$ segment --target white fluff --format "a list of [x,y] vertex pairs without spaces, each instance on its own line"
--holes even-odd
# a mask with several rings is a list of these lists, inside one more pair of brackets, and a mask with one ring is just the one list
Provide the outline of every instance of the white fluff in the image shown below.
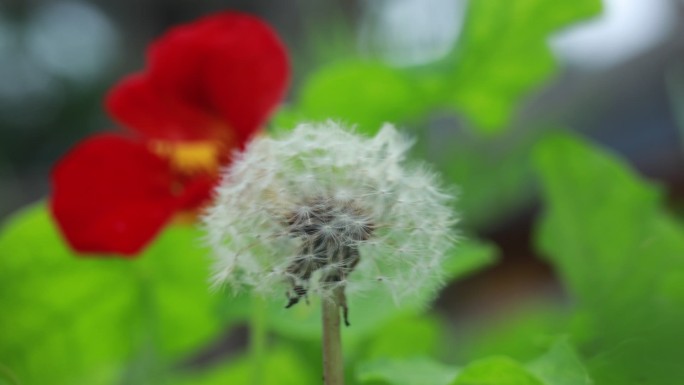
[[[334,223],[318,230],[314,237],[326,237],[328,244],[356,247],[360,255],[359,264],[340,282],[350,295],[379,287],[386,289],[398,301],[414,293],[425,285],[441,281],[443,259],[454,243],[453,227],[457,219],[450,205],[453,198],[440,187],[437,177],[423,166],[407,164],[406,153],[413,143],[397,132],[392,125],[386,123],[374,138],[361,136],[335,122],[299,125],[295,130],[278,138],[263,136],[255,138],[242,153],[237,154],[216,191],[216,200],[203,219],[215,257],[212,282],[216,285],[230,285],[235,291],[248,286],[263,294],[282,294],[292,289],[292,282],[302,277],[294,277],[290,268],[295,260],[306,258],[302,251],[303,238],[295,236],[285,217],[294,213],[305,217],[310,209],[306,202],[325,200],[327,204],[348,205],[334,210]],[[333,286],[323,283],[324,269],[319,269],[306,283],[308,292],[328,296]],[[364,223],[372,223],[373,232],[361,241],[359,235]],[[349,204],[359,212],[352,216]]]

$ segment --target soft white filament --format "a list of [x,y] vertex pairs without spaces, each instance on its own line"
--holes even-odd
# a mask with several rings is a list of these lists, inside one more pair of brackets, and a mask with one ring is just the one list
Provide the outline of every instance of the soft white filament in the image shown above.
[[[435,175],[422,166],[406,162],[406,153],[413,143],[387,123],[374,138],[361,136],[335,122],[330,121],[317,124],[301,124],[293,131],[278,138],[264,136],[255,138],[243,152],[235,155],[232,165],[226,170],[221,184],[217,189],[215,202],[204,217],[209,242],[214,249],[215,259],[213,282],[217,285],[227,284],[236,290],[249,286],[258,292],[283,294],[292,288],[292,262],[302,258],[302,238],[293,235],[292,225],[287,222],[288,217],[306,218],[312,202],[324,201],[329,205],[339,204],[334,221],[318,230],[316,236],[325,237],[335,244],[357,248],[360,256],[358,265],[340,282],[349,294],[376,288],[386,288],[396,300],[409,296],[427,284],[434,286],[442,277],[442,261],[454,242],[453,231],[455,216],[450,206],[452,196],[442,190]],[[332,285],[323,283],[324,269],[319,269],[306,283],[308,292],[324,296],[329,294]]]

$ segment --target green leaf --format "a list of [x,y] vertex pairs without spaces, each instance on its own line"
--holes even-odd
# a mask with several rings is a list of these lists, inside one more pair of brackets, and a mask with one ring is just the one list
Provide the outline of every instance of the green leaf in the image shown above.
[[[602,304],[607,296],[613,298],[617,295],[630,302],[633,294],[642,298],[648,291],[643,280],[652,274],[641,270],[648,233],[657,215],[659,200],[658,190],[639,181],[623,162],[612,156],[601,153],[568,136],[557,135],[549,138],[538,147],[536,154],[536,163],[541,176],[544,196],[548,206],[540,231],[539,243],[542,250],[560,268],[566,283],[580,301]],[[630,276],[630,285],[624,285],[624,276]],[[656,267],[649,262],[649,269]],[[619,286],[620,292],[614,292]]]
[[18,379],[15,374],[3,365],[0,362],[0,385],[20,385],[20,383]]
[[550,77],[557,69],[547,43],[549,35],[572,23],[596,15],[601,10],[601,2],[597,0],[581,0],[562,2],[551,0],[479,0],[469,2],[466,24],[461,36],[454,69],[448,82],[449,99],[454,107],[465,114],[478,126],[488,132],[499,132],[510,119],[521,98]]
[[361,131],[373,133],[385,122],[404,124],[416,119],[425,119],[427,114],[449,105],[469,117],[474,124],[487,132],[498,132],[507,124],[523,97],[550,77],[556,70],[556,65],[546,41],[551,34],[572,23],[599,14],[601,0],[581,0],[561,3],[551,0],[481,0],[469,4],[466,24],[455,54],[441,62],[416,68],[402,69],[378,62],[358,60],[345,60],[319,69],[306,80],[301,90],[298,105],[276,117],[277,125],[289,126],[299,121],[338,119],[351,124],[357,124]]
[[546,385],[591,385],[592,382],[585,368],[573,348],[564,338],[555,343],[547,353],[533,362],[527,365],[528,370],[539,378]]
[[376,359],[390,359],[405,358],[419,356],[429,356],[436,353],[443,338],[444,329],[439,321],[433,317],[423,316],[408,316],[410,317],[400,318],[386,323],[370,337],[365,351],[363,355],[367,360]]
[[278,134],[288,132],[295,128],[298,124],[304,121],[304,120],[294,106],[289,105],[285,105],[278,109],[271,121],[268,128],[269,132]]
[[527,371],[520,363],[510,358],[501,356],[502,357],[492,357],[476,361],[463,368],[452,385],[545,385]]
[[[0,360],[25,385],[60,384],[110,384],[118,378],[140,383],[154,377],[169,363],[183,357],[208,341],[217,334],[221,326],[216,313],[217,296],[210,294],[207,287],[208,265],[204,250],[198,247],[198,232],[188,227],[168,228],[144,254],[133,260],[74,256],[64,243],[44,205],[37,205],[18,214],[7,223],[0,237]],[[132,363],[124,370],[126,362]]]
[[425,358],[411,358],[413,359],[395,360],[383,359],[369,362],[358,366],[356,372],[356,376],[359,382],[363,384],[417,385],[446,385],[451,384],[458,372],[456,368],[438,363]]
[[569,136],[557,135],[545,141],[536,152],[536,162],[540,174],[547,207],[538,236],[539,246],[560,270],[574,295],[583,305],[603,310],[608,302],[613,306],[632,306],[638,303],[642,305],[661,296],[662,281],[664,274],[675,274],[684,270],[684,258],[679,257],[684,251],[684,229],[662,209],[660,190],[639,180],[622,161],[609,154],[605,154]]
[[546,208],[537,237],[539,247],[555,266],[579,306],[574,332],[583,342],[582,346],[590,359],[588,364],[593,377],[600,383],[623,384],[671,384],[673,379],[684,378],[684,367],[680,364],[681,344],[675,341],[684,341],[684,330],[681,326],[684,313],[680,300],[684,294],[684,286],[676,282],[684,273],[684,228],[663,209],[659,190],[641,180],[621,160],[569,135],[558,134],[549,138],[541,144],[534,157],[541,179]]
[[357,369],[357,378],[361,383],[401,385],[426,384],[481,385],[588,385],[593,384],[587,372],[574,350],[564,338],[557,340],[546,353],[529,364],[525,365],[507,356],[493,356],[477,360],[460,369],[442,364],[423,358],[391,359],[379,359],[362,364]]
[[[315,384],[320,383],[320,362],[315,363],[316,371],[311,370],[312,365],[305,365],[303,360],[299,357],[298,352],[280,347],[271,347],[261,364],[262,370],[259,385],[292,385]],[[254,364],[249,357],[234,358],[230,363],[208,370],[200,371],[196,373],[190,372],[180,374],[167,385],[217,385],[240,384],[254,384]]]
[[493,317],[489,320],[457,329],[457,333],[454,337],[452,344],[457,344],[459,348],[456,352],[458,359],[467,361],[484,358],[495,355],[506,355],[519,361],[524,362],[535,359],[546,352],[550,343],[554,341],[558,335],[566,333],[569,322],[567,309],[561,307],[556,303],[541,302],[537,299],[527,304],[520,304],[515,310],[507,311],[504,317]]
[[291,114],[285,122],[333,119],[356,125],[361,132],[374,134],[386,122],[403,122],[420,114],[425,108],[414,84],[403,72],[379,63],[359,61],[342,62],[322,69],[310,76],[302,89],[297,110],[297,119],[293,119]]

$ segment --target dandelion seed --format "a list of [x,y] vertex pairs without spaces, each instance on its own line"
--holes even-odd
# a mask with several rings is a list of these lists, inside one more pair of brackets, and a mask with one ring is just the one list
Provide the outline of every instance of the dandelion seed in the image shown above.
[[[441,265],[446,253],[454,244],[453,228],[456,218],[450,206],[452,196],[441,188],[437,177],[422,165],[413,165],[405,159],[412,142],[387,123],[374,138],[361,136],[335,122],[329,121],[324,123],[299,125],[294,131],[279,138],[258,137],[240,154],[236,155],[217,190],[217,199],[204,218],[209,241],[215,251],[214,284],[230,286],[235,289],[250,287],[263,294],[286,293],[286,307],[291,307],[313,293],[329,300],[341,288],[355,293],[381,287],[399,301],[416,293],[425,286],[441,281],[442,273]],[[339,304],[346,311],[346,300]]]

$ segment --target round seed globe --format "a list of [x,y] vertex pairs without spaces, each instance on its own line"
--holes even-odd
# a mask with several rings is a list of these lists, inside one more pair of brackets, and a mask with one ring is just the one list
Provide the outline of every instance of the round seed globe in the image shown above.
[[375,137],[362,136],[336,122],[328,121],[323,123],[298,125],[293,131],[275,138],[261,136],[254,139],[243,152],[236,154],[216,192],[216,198],[204,217],[204,223],[215,257],[212,282],[217,286],[228,285],[236,291],[249,286],[258,293],[283,295],[289,308],[311,294],[329,298],[341,286],[348,295],[374,289],[386,289],[397,302],[441,280],[443,273],[441,264],[454,244],[456,216],[451,206],[453,195],[443,189],[437,176],[423,165],[406,161],[406,154],[413,142],[386,123]]

